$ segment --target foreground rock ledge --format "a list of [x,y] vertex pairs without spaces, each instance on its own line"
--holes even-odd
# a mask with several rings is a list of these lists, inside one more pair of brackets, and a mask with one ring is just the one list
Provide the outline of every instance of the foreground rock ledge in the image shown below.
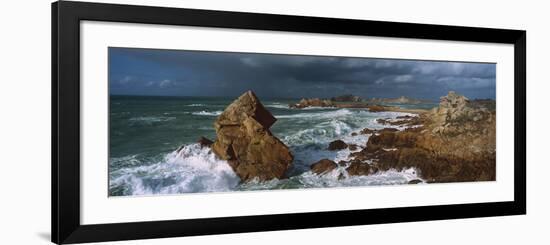
[[276,121],[276,118],[264,107],[256,96],[252,91],[247,91],[229,105],[225,110],[217,119],[214,124],[217,136],[216,140],[212,145],[212,149],[215,154],[222,159],[227,160],[237,175],[244,181],[248,181],[256,178],[262,181],[276,178],[280,179],[285,177],[285,173],[292,165],[293,157],[288,147],[271,133],[269,129]]

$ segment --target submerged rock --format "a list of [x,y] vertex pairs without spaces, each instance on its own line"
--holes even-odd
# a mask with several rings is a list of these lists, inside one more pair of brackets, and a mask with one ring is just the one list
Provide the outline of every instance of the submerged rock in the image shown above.
[[337,168],[337,164],[333,161],[328,159],[323,159],[311,165],[310,167],[312,171],[313,172],[320,175],[331,171]]
[[348,148],[348,146],[344,141],[340,140],[336,140],[329,143],[328,150],[333,151],[340,150]]
[[256,96],[252,91],[247,91],[229,105],[214,123],[217,138],[212,147],[213,152],[222,159],[227,160],[235,172],[243,181],[247,181],[256,178],[262,181],[276,178],[280,179],[285,177],[285,172],[292,166],[293,157],[288,147],[270,132],[269,128],[277,121],[274,116],[264,107]]
[[418,179],[415,179],[411,180],[407,183],[410,184],[417,184],[422,183],[422,180]]

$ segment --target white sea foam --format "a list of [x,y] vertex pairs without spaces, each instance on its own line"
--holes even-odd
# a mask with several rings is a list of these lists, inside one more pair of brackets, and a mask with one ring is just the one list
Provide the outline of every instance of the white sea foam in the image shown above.
[[276,118],[316,118],[320,119],[325,118],[334,118],[353,114],[353,112],[347,109],[338,109],[340,110],[336,110],[328,112],[325,111],[321,112],[311,112],[303,113],[288,115],[275,115]]
[[334,107],[328,107],[312,106],[308,106],[310,107],[306,107],[299,109],[296,110],[334,110],[338,108]]
[[188,104],[190,105],[186,105],[184,106],[192,107],[196,107],[207,106],[204,104]]
[[266,104],[265,107],[275,108],[282,109],[289,109],[289,106],[285,104],[279,103],[269,103],[271,104]]
[[115,189],[118,187],[126,191],[125,195],[173,194],[178,193],[226,191],[234,189],[240,181],[227,162],[219,159],[213,154],[209,148],[201,148],[199,144],[192,144],[184,147],[178,152],[173,152],[165,156],[164,160],[150,165],[144,165],[136,167],[128,167],[117,170],[112,173],[113,178],[110,181],[110,189]]
[[288,188],[316,188],[339,187],[364,186],[387,185],[407,184],[410,180],[421,180],[423,184],[425,182],[419,178],[417,171],[413,168],[406,169],[399,171],[392,169],[385,171],[379,171],[378,173],[366,176],[351,176],[347,174],[344,167],[339,167],[332,171],[321,175],[318,175],[310,171],[307,171],[299,175],[280,180],[276,179],[262,182],[255,180],[241,184],[238,188],[238,190],[262,190]]
[[154,124],[168,121],[174,120],[177,118],[175,117],[159,117],[148,116],[144,117],[134,117],[129,119],[129,122],[131,126],[138,125],[145,125],[149,126]]
[[204,111],[194,112],[190,113],[193,115],[208,116],[218,116],[222,114],[222,111],[216,111],[212,112],[206,111],[202,110]]

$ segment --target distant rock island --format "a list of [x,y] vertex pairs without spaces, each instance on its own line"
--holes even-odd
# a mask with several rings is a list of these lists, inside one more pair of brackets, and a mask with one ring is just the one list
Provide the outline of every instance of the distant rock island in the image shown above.
[[398,98],[390,98],[378,99],[374,98],[367,101],[358,96],[349,94],[330,98],[331,99],[311,98],[303,98],[297,103],[293,103],[289,104],[289,108],[296,109],[313,108],[317,107],[330,108],[365,108],[372,112],[391,111],[401,112],[420,113],[425,112],[425,110],[415,109],[406,109],[394,106],[382,105],[385,104],[418,104],[432,102],[428,100],[413,99],[402,96]]
[[427,103],[431,103],[434,101],[424,99],[420,99],[410,98],[405,96],[401,96],[397,98],[372,98],[368,100],[367,99],[367,103],[374,104],[418,104]]

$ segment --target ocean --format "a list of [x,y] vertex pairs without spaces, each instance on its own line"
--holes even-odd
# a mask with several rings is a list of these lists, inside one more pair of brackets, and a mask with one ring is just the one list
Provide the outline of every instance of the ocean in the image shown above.
[[[351,136],[351,132],[357,132],[364,128],[379,129],[387,127],[376,122],[377,118],[395,118],[408,113],[392,112],[369,112],[364,109],[312,108],[300,109],[289,109],[288,104],[299,100],[279,99],[260,99],[263,104],[278,120],[271,128],[272,133],[286,144],[294,155],[293,167],[287,173],[288,178],[263,182],[253,181],[242,183],[226,162],[217,158],[207,147],[201,148],[196,142],[201,135],[215,141],[214,121],[235,98],[126,96],[110,95],[109,140],[109,196],[115,196],[171,194],[257,190],[312,188],[383,185],[405,184],[414,179],[420,179],[414,169],[408,169],[401,171],[390,170],[367,176],[348,176],[343,166],[325,175],[315,175],[310,171],[310,165],[326,157],[336,162],[347,159],[351,150],[328,151],[327,147],[330,142],[338,139],[364,147],[368,139],[368,135]],[[433,108],[437,104],[423,104],[421,105],[399,105],[406,108]],[[178,153],[174,150],[183,145],[184,149]]]

